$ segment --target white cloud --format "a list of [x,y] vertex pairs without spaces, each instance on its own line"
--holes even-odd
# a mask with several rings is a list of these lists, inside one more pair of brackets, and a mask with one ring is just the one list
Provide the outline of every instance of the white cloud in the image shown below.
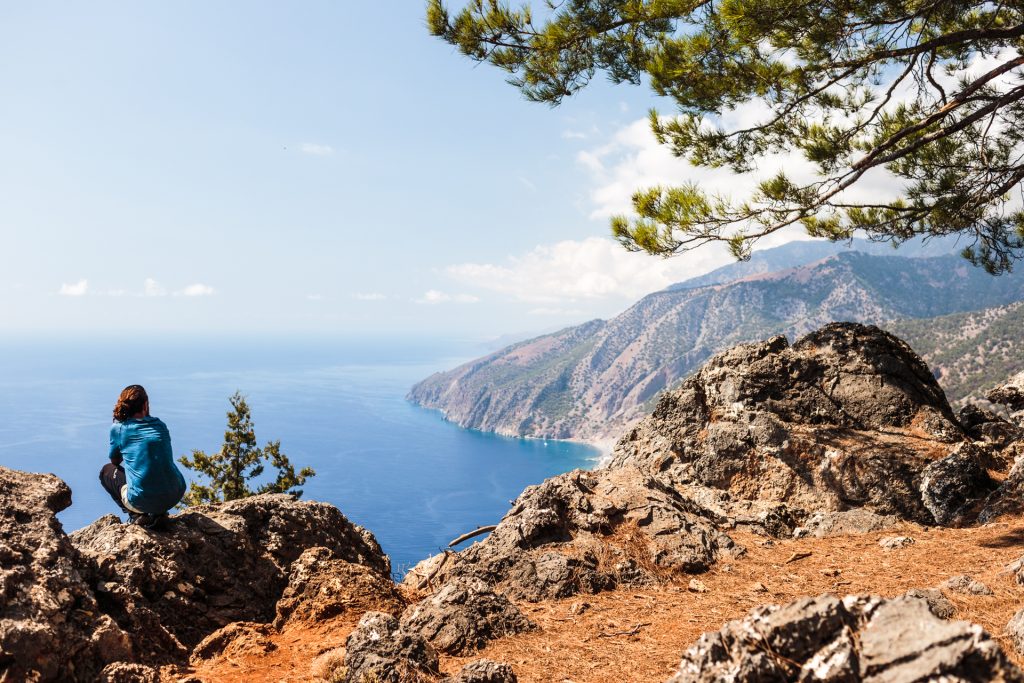
[[329,145],[310,143],[302,143],[300,146],[300,151],[306,154],[317,156],[332,156],[335,152],[334,148]]
[[[591,176],[592,188],[589,194],[589,214],[592,219],[605,220],[615,214],[632,214],[631,196],[636,190],[657,185],[678,185],[692,181],[706,191],[738,201],[746,200],[755,190],[759,182],[782,171],[797,182],[806,183],[818,179],[816,167],[797,153],[767,155],[759,160],[757,170],[746,174],[736,174],[726,168],[713,169],[693,166],[687,160],[673,156],[667,147],[658,143],[650,129],[647,118],[634,121],[618,130],[605,144],[578,152],[576,160]],[[900,184],[882,168],[867,174],[842,196],[851,201],[880,201],[894,196]],[[761,102],[742,105],[722,118],[726,129],[752,126],[765,118],[768,108]],[[798,237],[803,233],[795,233],[791,239]]]
[[322,301],[324,298],[322,294],[316,293],[311,293],[306,295],[306,299],[310,301]]
[[460,303],[478,303],[479,297],[467,294],[457,294],[453,295],[435,289],[431,289],[424,293],[423,297],[413,299],[414,303],[433,305],[449,302]]
[[167,293],[166,289],[161,286],[154,278],[148,278],[144,281],[143,296],[165,296]]
[[62,283],[58,294],[65,296],[80,297],[85,295],[88,291],[88,279],[82,279],[77,282],[72,284]]
[[215,292],[213,287],[200,283],[196,283],[187,286],[178,293],[184,296],[189,297],[212,296]]
[[[581,241],[568,240],[537,247],[523,255],[508,258],[504,263],[467,263],[450,266],[444,272],[460,283],[503,293],[517,300],[542,304],[588,300],[631,300],[674,283],[709,271],[732,260],[723,248],[706,248],[670,259],[657,258],[646,254],[630,253],[610,238],[591,237]],[[538,313],[555,311],[556,305],[535,308]]]
[[386,300],[387,296],[384,294],[376,292],[359,292],[352,294],[352,298],[361,301],[379,301]]

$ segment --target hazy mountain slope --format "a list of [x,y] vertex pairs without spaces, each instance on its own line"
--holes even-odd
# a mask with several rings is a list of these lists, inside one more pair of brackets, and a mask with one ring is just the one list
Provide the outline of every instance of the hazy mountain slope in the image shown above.
[[906,242],[896,249],[888,242],[874,242],[863,239],[835,243],[825,240],[797,240],[781,246],[757,251],[747,261],[733,262],[707,273],[670,286],[669,290],[688,289],[714,284],[722,284],[755,275],[770,273],[807,264],[832,256],[854,251],[882,256],[917,257],[936,257],[957,253],[959,249],[955,237],[933,238],[927,242],[917,239]]
[[1010,376],[1024,369],[1024,301],[1009,305],[921,320],[903,320],[886,326],[890,331],[906,340],[925,360],[936,374],[951,403],[956,406],[965,402],[982,399],[987,391]]
[[679,381],[715,352],[740,342],[760,339],[775,333],[798,336],[834,320],[878,322],[904,318],[924,318],[1024,300],[1024,277],[1017,275],[994,278],[957,257],[909,258],[845,252],[805,266],[769,274],[755,275],[727,284],[661,291],[647,296],[620,315],[608,321],[596,321],[517,344],[448,372],[438,373],[414,386],[408,397],[417,403],[444,411],[447,418],[463,426],[513,435],[559,438],[601,439],[617,435],[624,425],[640,416],[645,402],[662,389]]

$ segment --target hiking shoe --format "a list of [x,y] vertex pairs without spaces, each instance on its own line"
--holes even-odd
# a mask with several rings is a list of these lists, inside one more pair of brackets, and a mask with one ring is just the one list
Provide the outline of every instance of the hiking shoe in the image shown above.
[[164,529],[167,518],[167,514],[159,514],[155,515],[143,514],[137,517],[133,523],[147,530],[159,531]]

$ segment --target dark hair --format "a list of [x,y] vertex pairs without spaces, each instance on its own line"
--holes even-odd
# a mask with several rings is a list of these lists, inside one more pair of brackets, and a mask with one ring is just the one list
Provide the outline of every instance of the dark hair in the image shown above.
[[122,422],[131,416],[143,410],[145,404],[148,400],[148,396],[144,388],[140,385],[130,385],[122,391],[116,404],[113,410],[113,418],[117,421]]

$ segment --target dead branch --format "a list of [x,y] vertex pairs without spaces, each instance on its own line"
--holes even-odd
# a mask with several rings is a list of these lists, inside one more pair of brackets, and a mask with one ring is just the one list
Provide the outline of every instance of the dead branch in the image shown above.
[[787,564],[810,557],[813,554],[810,552],[795,552],[786,560],[785,564]]
[[417,590],[421,590],[428,586],[430,582],[440,571],[444,566],[452,553],[448,550],[444,550],[444,556],[438,564],[417,586]]
[[449,548],[456,546],[467,540],[468,540],[482,534],[491,532],[496,529],[496,525],[490,525],[486,526],[482,526],[472,531],[462,535],[451,541],[448,545]]
[[607,637],[628,636],[637,635],[643,627],[649,626],[652,624],[648,622],[643,622],[638,624],[631,629],[626,631],[611,632],[609,633],[603,632],[598,634],[598,637]]

